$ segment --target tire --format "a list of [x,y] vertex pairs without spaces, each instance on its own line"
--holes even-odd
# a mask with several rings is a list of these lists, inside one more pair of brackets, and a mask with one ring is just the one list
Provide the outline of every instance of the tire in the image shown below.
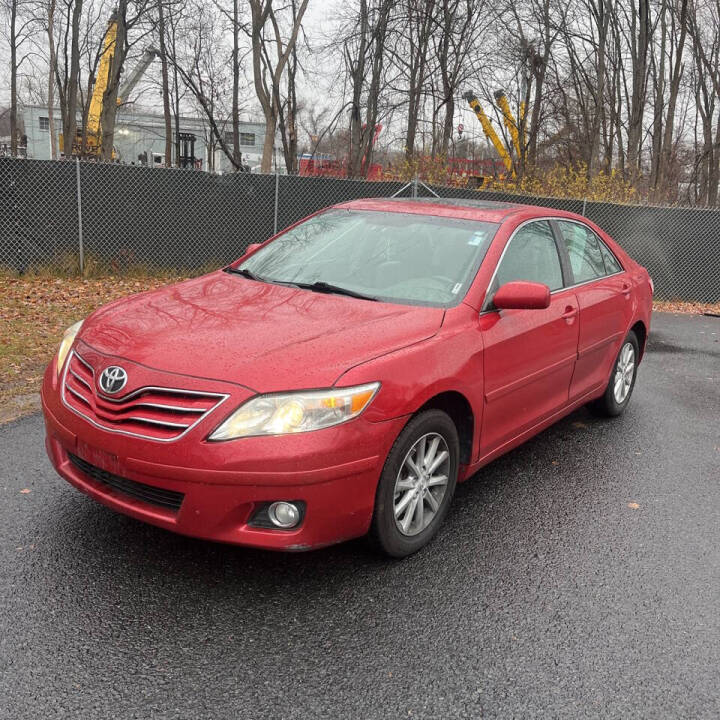
[[[634,332],[630,331],[620,347],[606,390],[602,396],[587,406],[596,415],[604,417],[617,417],[624,412],[631,398],[637,375],[639,352],[639,343]],[[621,366],[626,366],[624,384],[620,385]],[[626,363],[631,350],[632,369],[629,374]],[[621,387],[621,392],[617,392],[618,387]]]
[[[416,552],[429,543],[436,533],[447,514],[456,486],[459,461],[459,439],[455,424],[447,414],[440,410],[427,410],[413,417],[398,436],[389,453],[379,480],[369,538],[378,549],[392,557],[401,558]],[[419,458],[428,459],[426,467],[419,466]],[[396,520],[396,507],[399,512]],[[440,463],[433,469],[435,462]],[[446,476],[446,483],[441,482]]]

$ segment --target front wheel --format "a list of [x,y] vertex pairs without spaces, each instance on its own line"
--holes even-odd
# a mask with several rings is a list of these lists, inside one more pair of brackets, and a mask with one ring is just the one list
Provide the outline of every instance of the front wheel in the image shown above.
[[620,415],[626,408],[630,400],[636,379],[639,354],[639,343],[634,332],[630,331],[624,341],[618,353],[608,385],[603,396],[592,402],[588,407],[596,414],[607,417],[614,417]]
[[447,513],[456,485],[459,460],[459,440],[455,424],[445,412],[438,410],[427,410],[415,416],[401,432],[389,453],[379,481],[370,536],[387,555],[400,558],[412,554],[427,544],[436,533]]

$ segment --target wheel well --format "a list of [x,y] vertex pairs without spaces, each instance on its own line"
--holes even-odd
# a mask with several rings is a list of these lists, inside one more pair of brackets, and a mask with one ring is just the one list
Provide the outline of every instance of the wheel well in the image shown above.
[[468,465],[471,459],[474,427],[474,417],[470,403],[461,393],[454,391],[447,391],[430,398],[417,412],[430,409],[439,409],[447,413],[453,421],[458,431],[460,450],[460,462]]
[[641,321],[637,321],[631,329],[636,335],[638,341],[640,353],[640,359],[642,359],[644,353],[647,336],[647,330],[644,323]]

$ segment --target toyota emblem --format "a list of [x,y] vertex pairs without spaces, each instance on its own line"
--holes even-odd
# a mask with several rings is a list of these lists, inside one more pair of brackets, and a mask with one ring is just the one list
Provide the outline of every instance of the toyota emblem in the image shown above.
[[127,382],[127,373],[122,367],[116,366],[109,366],[101,373],[99,381],[100,389],[107,394],[113,394],[117,393],[124,388]]

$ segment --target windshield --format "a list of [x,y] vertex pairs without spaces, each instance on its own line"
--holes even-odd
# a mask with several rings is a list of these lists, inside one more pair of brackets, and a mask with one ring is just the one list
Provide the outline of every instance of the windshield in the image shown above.
[[315,289],[326,291],[343,290],[383,301],[448,307],[460,303],[475,276],[499,225],[487,222],[405,213],[333,209],[313,217],[291,229],[234,268],[263,281],[311,286],[320,283]]

